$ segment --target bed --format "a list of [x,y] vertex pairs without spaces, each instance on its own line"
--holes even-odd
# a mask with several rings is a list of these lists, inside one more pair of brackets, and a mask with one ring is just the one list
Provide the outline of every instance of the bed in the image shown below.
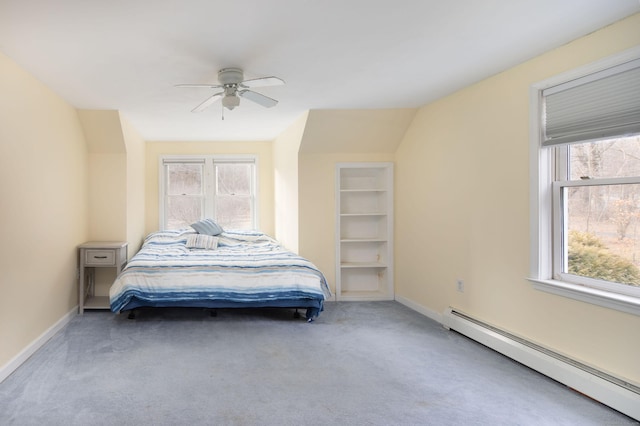
[[259,231],[221,231],[215,235],[201,234],[192,229],[153,232],[146,237],[141,248],[116,278],[109,292],[111,310],[116,313],[133,310],[143,307],[195,307],[216,309],[229,308],[291,308],[306,309],[306,320],[311,321],[317,317],[323,309],[323,304],[331,295],[324,275],[308,260],[286,249],[272,238]]

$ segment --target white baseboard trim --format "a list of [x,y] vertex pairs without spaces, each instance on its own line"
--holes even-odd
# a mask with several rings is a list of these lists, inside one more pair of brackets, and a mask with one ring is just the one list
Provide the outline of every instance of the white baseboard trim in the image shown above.
[[441,324],[443,319],[442,314],[437,312],[418,304],[411,300],[401,296],[397,295],[395,297],[396,301],[408,307],[413,310],[418,312],[427,317]]
[[71,321],[71,319],[77,315],[78,307],[76,306],[26,347],[12,359],[0,368],[0,384],[40,348],[59,331]]
[[443,325],[447,328],[454,330],[567,386],[635,419],[640,420],[640,388],[636,385],[558,353],[471,317],[450,307],[443,315]]
[[442,314],[425,307],[409,299],[396,295],[396,301],[443,325],[445,328],[454,330],[504,355],[608,406],[635,419],[640,420],[639,390],[637,385],[625,381],[585,365],[559,354],[484,323],[450,307]]

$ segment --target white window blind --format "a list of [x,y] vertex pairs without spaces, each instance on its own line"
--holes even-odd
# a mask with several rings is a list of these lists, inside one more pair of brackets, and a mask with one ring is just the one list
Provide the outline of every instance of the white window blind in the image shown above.
[[171,158],[165,158],[161,160],[164,165],[171,164],[183,164],[187,163],[192,164],[204,164],[205,160],[201,158],[187,158],[183,159]]
[[543,90],[542,94],[543,106],[543,146],[557,145],[631,135],[640,134],[640,58],[632,61]]

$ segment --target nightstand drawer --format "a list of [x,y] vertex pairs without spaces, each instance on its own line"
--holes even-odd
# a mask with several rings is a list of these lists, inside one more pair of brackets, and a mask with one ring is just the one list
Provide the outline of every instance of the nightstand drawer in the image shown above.
[[115,250],[98,250],[86,249],[85,252],[85,265],[88,266],[95,265],[99,265],[103,266],[107,265],[116,266]]

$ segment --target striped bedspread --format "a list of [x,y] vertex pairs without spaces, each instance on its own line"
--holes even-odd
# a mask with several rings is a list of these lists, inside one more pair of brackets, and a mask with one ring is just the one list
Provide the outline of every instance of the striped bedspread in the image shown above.
[[317,316],[322,309],[324,300],[331,295],[325,277],[311,262],[287,250],[267,235],[256,231],[226,231],[217,237],[217,247],[213,249],[194,248],[186,241],[196,233],[192,230],[154,232],[147,237],[140,250],[130,261],[110,288],[110,302],[113,313],[144,306],[210,307],[215,308],[238,307],[284,307],[307,308],[307,319]]

